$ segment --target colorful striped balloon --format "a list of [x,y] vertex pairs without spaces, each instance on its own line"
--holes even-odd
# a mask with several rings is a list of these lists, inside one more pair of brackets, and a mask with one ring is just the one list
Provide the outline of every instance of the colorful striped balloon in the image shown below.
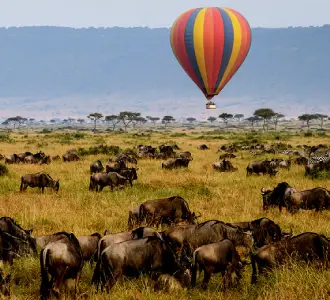
[[251,43],[251,30],[249,25],[245,18],[239,13],[230,8],[222,8],[212,7],[210,8],[197,8],[184,12],[174,23],[171,30],[171,44],[174,54],[184,70],[200,89],[208,100],[212,99],[216,95],[220,92],[240,67],[244,61],[249,51]]

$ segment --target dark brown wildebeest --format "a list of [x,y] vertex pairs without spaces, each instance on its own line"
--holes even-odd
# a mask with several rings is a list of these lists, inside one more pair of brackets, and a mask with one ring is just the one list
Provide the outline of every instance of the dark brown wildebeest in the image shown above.
[[32,155],[34,154],[32,153],[27,151],[27,152],[17,154],[18,163],[19,162],[24,162],[25,157]]
[[118,172],[122,169],[126,169],[127,167],[124,161],[121,160],[117,162],[110,162],[110,163],[106,165],[106,171],[107,173],[112,172]]
[[99,160],[98,160],[94,162],[90,165],[90,174],[102,172],[104,171],[104,168],[101,161]]
[[51,163],[51,159],[50,156],[47,156],[43,157],[40,161],[41,166],[43,164],[50,164]]
[[171,158],[162,163],[162,169],[170,169],[168,170],[175,168],[180,168],[184,167],[187,168],[189,164],[190,160],[182,158]]
[[282,211],[282,208],[286,206],[284,201],[287,196],[288,195],[292,192],[297,191],[291,187],[287,182],[281,182],[272,190],[268,190],[264,188],[261,189],[261,192],[263,200],[263,210],[267,210],[270,207],[279,207],[279,210]]
[[205,144],[203,144],[197,147],[199,151],[200,150],[209,150],[209,147]]
[[223,153],[225,154],[221,154],[219,158],[220,160],[224,159],[233,158],[237,158],[235,157],[237,156],[232,153]]
[[193,159],[191,152],[187,151],[183,152],[181,152],[176,156],[179,158],[180,158],[192,161]]
[[68,152],[70,153],[66,153],[62,155],[62,158],[64,162],[78,161],[82,160],[81,159],[77,154],[73,152]]
[[[78,284],[84,261],[81,248],[79,242],[73,233],[64,233],[66,237],[56,241],[51,242],[42,249],[40,255],[41,279],[40,291],[41,299],[48,299],[53,293],[58,297],[60,294],[60,290],[63,285],[63,283],[70,279],[75,279],[75,295],[77,295]],[[49,273],[51,275],[51,279],[47,278]],[[63,235],[63,231],[59,234]]]
[[34,164],[39,163],[43,160],[42,159],[46,157],[45,153],[40,151],[41,152],[39,152],[35,154],[24,156],[23,162],[26,163]]
[[97,173],[90,176],[90,181],[89,190],[91,191],[95,190],[96,192],[101,191],[102,191],[104,187],[109,186],[112,192],[115,185],[115,187],[122,186],[124,186],[126,182],[129,182],[132,188],[132,180],[129,178],[124,177],[119,174],[115,172],[110,172],[108,173],[104,172],[100,172],[102,173]]
[[141,275],[142,272],[152,276],[155,273],[166,273],[172,275],[179,272],[185,273],[185,269],[181,265],[175,251],[167,241],[160,237],[153,236],[137,240],[131,240],[113,244],[102,251],[98,264],[100,265],[99,269],[95,269],[94,276],[94,282],[97,286],[101,285],[101,290],[105,286],[107,292],[109,292],[116,282],[123,276],[132,277],[136,277]]
[[238,168],[233,167],[232,163],[229,160],[223,159],[224,160],[220,162],[216,162],[212,163],[212,168],[217,171],[222,172],[234,172],[238,170]]
[[317,188],[301,191],[292,191],[286,195],[285,200],[284,198],[285,205],[289,212],[295,212],[300,208],[305,210],[309,210],[313,209],[317,212],[324,209],[330,209],[330,194],[328,190],[324,188],[320,187],[315,187]]
[[246,169],[247,171],[247,176],[251,175],[254,173],[260,175],[261,172],[263,175],[268,174],[271,176],[275,176],[278,171],[276,169],[272,168],[270,164],[271,163],[269,160],[265,160],[263,161],[256,161],[249,164]]
[[139,210],[140,219],[139,226],[144,220],[149,227],[154,225],[158,228],[159,224],[176,224],[183,221],[189,224],[196,224],[198,216],[195,215],[195,213],[190,211],[189,206],[186,200],[179,196],[173,196],[171,197],[152,200],[148,200],[144,202],[140,206],[140,212]]
[[140,205],[134,208],[129,211],[128,224],[128,230],[132,230],[135,226],[138,226],[140,218],[139,216],[140,209]]
[[7,274],[6,276],[2,270],[0,272],[0,294],[4,295],[5,296],[10,296],[11,292],[10,287],[11,274]]
[[5,164],[14,164],[19,162],[20,161],[17,155],[18,154],[13,154],[11,155],[6,155],[5,158]]
[[232,278],[236,276],[237,282],[242,278],[241,271],[243,264],[237,251],[233,243],[228,239],[221,240],[223,241],[201,246],[195,250],[193,254],[192,273],[192,281],[191,283],[193,287],[196,285],[196,277],[198,271],[204,271],[204,277],[202,287],[202,289],[206,289],[212,274],[220,272],[223,278],[223,287],[225,291],[225,289],[233,286]]
[[45,186],[46,187],[51,188],[57,192],[58,192],[59,188],[59,180],[55,180],[48,174],[41,172],[33,174],[27,174],[21,177],[21,181],[20,190],[21,192],[26,190],[28,186],[34,188],[36,187],[41,188],[43,194]]
[[85,261],[89,261],[90,263],[91,268],[94,260],[94,255],[96,255],[98,247],[98,243],[102,237],[101,236],[100,234],[96,232],[90,235],[82,236],[77,237],[78,240],[82,251],[83,259]]
[[308,163],[308,158],[304,157],[297,157],[296,159],[295,157],[294,163],[298,165],[307,165]]
[[286,233],[282,233],[280,226],[270,219],[266,218],[260,218],[255,220],[247,222],[241,222],[229,223],[230,225],[241,228],[245,231],[251,231],[253,236],[254,242],[257,247],[261,247],[267,244],[280,241],[284,234],[286,236],[290,234]]
[[110,168],[108,164],[106,167],[106,173],[115,172],[124,177],[133,181],[138,179],[137,174],[137,172],[138,168],[126,168],[118,169]]
[[284,264],[291,259],[301,260],[308,262],[318,261],[327,266],[329,261],[330,247],[330,242],[325,236],[310,232],[306,232],[296,236],[282,240],[282,241],[263,246],[262,248],[258,249],[256,253],[251,255],[252,271],[253,269],[251,283],[255,283],[257,279],[257,273],[262,274],[274,267],[278,265]]

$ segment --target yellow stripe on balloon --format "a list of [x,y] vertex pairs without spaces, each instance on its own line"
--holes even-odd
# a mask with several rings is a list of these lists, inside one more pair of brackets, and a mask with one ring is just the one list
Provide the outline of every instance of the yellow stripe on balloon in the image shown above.
[[241,46],[242,38],[242,31],[241,26],[237,18],[234,13],[225,8],[223,8],[228,14],[232,22],[233,29],[234,35],[234,39],[232,51],[230,59],[228,65],[221,81],[217,89],[216,94],[218,94],[224,86],[225,85],[229,75],[233,68],[235,64],[239,54]]
[[205,89],[206,87],[207,92],[211,92],[209,87],[208,85],[208,81],[205,62],[204,49],[204,23],[206,11],[206,8],[203,8],[197,15],[195,20],[194,27],[193,37],[194,43],[194,47],[197,64],[204,83]]

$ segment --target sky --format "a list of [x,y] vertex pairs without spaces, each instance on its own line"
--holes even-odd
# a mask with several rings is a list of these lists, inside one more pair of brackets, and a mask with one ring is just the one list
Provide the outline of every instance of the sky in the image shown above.
[[43,25],[73,27],[77,28],[86,27],[112,27],[116,26],[125,27],[171,27],[175,19],[183,12],[191,8],[213,6],[233,8],[243,14],[252,27],[273,27],[321,26],[325,24],[330,24],[330,0],[207,0],[0,0],[0,27],[21,26],[39,26]]

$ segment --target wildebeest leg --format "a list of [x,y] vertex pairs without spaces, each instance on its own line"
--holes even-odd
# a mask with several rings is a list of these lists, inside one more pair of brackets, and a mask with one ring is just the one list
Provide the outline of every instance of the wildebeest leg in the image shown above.
[[64,276],[66,272],[67,268],[59,267],[57,271],[55,272],[57,272],[55,280],[55,284],[53,290],[56,294],[56,295],[60,295],[60,290],[63,284],[64,278]]
[[103,190],[104,186],[99,186],[98,192],[101,192]]
[[199,273],[199,263],[197,262],[196,261],[192,267],[191,273],[192,271],[191,278],[191,286],[194,287],[196,286],[196,282],[198,275],[197,277],[197,273]]
[[44,193],[44,186],[41,187],[42,193]]
[[106,283],[106,290],[108,294],[112,288],[118,280],[122,275],[122,270],[117,270],[113,272],[112,276],[113,277],[109,279]]
[[202,285],[202,289],[205,290],[207,289],[207,286],[210,280],[212,274],[212,270],[211,269],[209,270],[206,268],[204,268],[204,277]]

